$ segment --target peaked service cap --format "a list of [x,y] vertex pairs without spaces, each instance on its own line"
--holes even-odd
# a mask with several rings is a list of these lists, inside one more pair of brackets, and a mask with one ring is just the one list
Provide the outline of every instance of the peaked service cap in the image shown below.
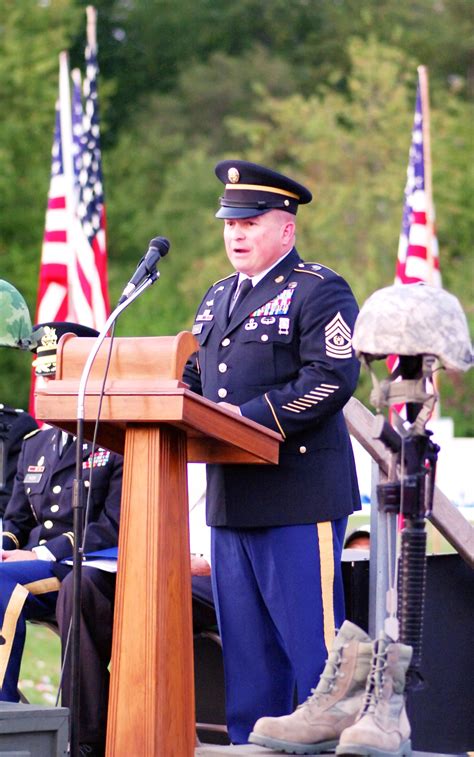
[[68,332],[80,337],[97,337],[100,333],[92,328],[71,322],[65,322],[55,321],[34,325],[32,334],[34,342],[30,350],[38,355],[33,362],[36,375],[41,376],[53,376],[56,372],[56,358],[57,346],[60,338]]
[[220,199],[220,208],[216,214],[216,218],[229,219],[235,219],[253,217],[266,213],[273,209],[281,209],[296,215],[299,205],[311,202],[313,196],[307,188],[290,178],[258,164],[240,160],[225,160],[218,163],[215,169],[216,176],[225,184],[224,194]]

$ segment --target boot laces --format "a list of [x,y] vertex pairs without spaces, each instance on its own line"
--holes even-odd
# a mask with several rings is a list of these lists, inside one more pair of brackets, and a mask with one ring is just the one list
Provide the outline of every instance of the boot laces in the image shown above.
[[371,669],[367,679],[364,699],[360,714],[373,713],[378,702],[384,685],[385,671],[387,667],[386,646],[381,638],[375,642]]
[[337,690],[336,682],[338,678],[342,678],[345,674],[339,670],[343,660],[342,650],[346,648],[348,644],[343,644],[340,649],[333,650],[326,661],[325,667],[319,681],[317,686],[311,689],[308,698],[299,707],[303,706],[310,703],[317,702],[321,697],[326,696],[333,691]]

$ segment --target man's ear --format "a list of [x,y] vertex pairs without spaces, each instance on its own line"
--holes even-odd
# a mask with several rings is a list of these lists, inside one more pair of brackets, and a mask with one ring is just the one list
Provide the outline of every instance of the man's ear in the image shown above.
[[294,238],[296,225],[293,221],[287,221],[282,228],[282,240],[283,244],[287,244]]

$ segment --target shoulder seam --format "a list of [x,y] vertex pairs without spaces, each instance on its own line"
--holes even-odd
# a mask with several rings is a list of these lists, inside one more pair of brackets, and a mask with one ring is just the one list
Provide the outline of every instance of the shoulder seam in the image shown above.
[[299,268],[295,268],[294,271],[295,272],[299,273],[303,273],[318,277],[323,280],[324,280],[324,276],[316,272],[312,271],[308,271],[304,269]]
[[38,428],[31,431],[22,438],[25,440],[26,440],[37,434],[37,433],[41,431],[41,428]]
[[[328,266],[317,262],[313,262],[303,261],[305,266],[311,266],[316,265],[321,267],[319,268],[329,271],[337,276],[341,275],[336,271]],[[295,267],[295,270],[305,270],[303,269],[296,269]]]

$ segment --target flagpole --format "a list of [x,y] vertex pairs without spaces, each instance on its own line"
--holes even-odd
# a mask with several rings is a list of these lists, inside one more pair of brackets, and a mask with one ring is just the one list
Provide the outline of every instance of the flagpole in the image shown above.
[[62,51],[59,56],[60,72],[59,90],[60,112],[61,136],[61,145],[63,165],[63,169],[65,180],[65,188],[68,216],[68,228],[69,234],[72,227],[72,219],[74,211],[74,183],[73,150],[72,123],[70,82],[69,57],[67,51]]
[[97,9],[93,6],[86,6],[87,26],[87,43],[92,50],[96,50],[97,44],[97,36],[96,32],[97,26]]
[[430,116],[429,93],[428,71],[426,66],[419,66],[417,69],[419,80],[423,119],[423,147],[425,192],[426,202],[427,257],[428,267],[428,284],[434,285],[434,261],[433,248],[434,226],[434,209],[432,187],[432,173],[431,150],[430,127]]
[[[431,137],[430,136],[430,114],[428,70],[426,66],[419,66],[417,69],[419,78],[421,102],[422,106],[423,122],[423,142],[424,176],[426,207],[426,230],[427,236],[426,243],[428,270],[428,284],[435,285],[434,274],[434,256],[433,251],[434,229],[434,209],[432,185]],[[433,386],[434,390],[438,395],[438,401],[433,409],[432,415],[432,419],[437,420],[440,416],[439,383],[439,374],[435,373],[433,376]]]
[[59,78],[59,98],[61,143],[64,183],[64,189],[66,205],[66,228],[68,252],[67,256],[68,304],[67,320],[77,321],[77,315],[73,312],[71,299],[69,295],[71,276],[71,267],[74,263],[74,257],[72,253],[72,242],[74,238],[74,228],[77,199],[75,192],[75,179],[73,157],[73,134],[70,77],[69,56],[66,51],[62,51],[59,56],[60,73]]

